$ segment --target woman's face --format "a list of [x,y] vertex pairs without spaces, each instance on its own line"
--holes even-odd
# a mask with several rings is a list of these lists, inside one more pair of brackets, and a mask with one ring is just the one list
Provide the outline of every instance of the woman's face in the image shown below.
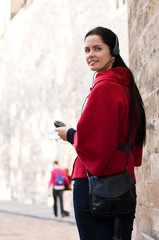
[[112,57],[109,46],[103,42],[101,37],[98,35],[90,35],[86,38],[85,43],[85,47],[86,61],[88,65],[92,71],[101,72],[103,72],[112,67],[111,57]]

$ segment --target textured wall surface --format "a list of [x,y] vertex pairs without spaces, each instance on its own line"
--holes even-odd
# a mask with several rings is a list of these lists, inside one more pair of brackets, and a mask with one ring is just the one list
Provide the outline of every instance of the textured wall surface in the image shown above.
[[51,162],[57,159],[60,163],[60,167],[67,167],[71,170],[74,159],[76,155],[72,147],[69,143],[64,144],[54,141],[49,141],[41,135],[53,130],[53,121],[57,119],[61,120],[75,127],[80,114],[81,107],[85,98],[88,94],[91,86],[93,73],[90,72],[85,62],[83,38],[87,31],[91,28],[100,25],[111,28],[119,35],[121,46],[121,54],[128,64],[128,42],[127,19],[127,10],[126,5],[120,5],[118,9],[114,1],[109,1],[99,0],[97,8],[97,2],[90,0],[86,1],[82,0],[78,3],[73,0],[37,0],[32,2],[28,7],[21,9],[11,22],[7,32],[0,41],[0,99],[1,103],[0,108],[0,187],[0,199],[17,199],[18,201],[30,203],[47,203],[47,186],[51,168]]
[[10,0],[6,0],[4,1],[0,1],[0,38],[1,38],[7,29],[8,26],[10,22],[10,8],[11,8],[10,4]]
[[128,15],[129,37],[130,61],[130,66],[135,74],[136,80],[141,92],[146,109],[147,119],[147,143],[144,151],[143,166],[136,171],[137,175],[137,187],[138,201],[136,225],[136,240],[150,239],[159,240],[159,134],[158,136],[159,130],[159,37],[158,33],[159,21],[159,0],[136,0],[132,1],[128,0]]
[[27,1],[25,0],[10,0],[11,6],[11,18],[15,16],[20,9],[24,6]]

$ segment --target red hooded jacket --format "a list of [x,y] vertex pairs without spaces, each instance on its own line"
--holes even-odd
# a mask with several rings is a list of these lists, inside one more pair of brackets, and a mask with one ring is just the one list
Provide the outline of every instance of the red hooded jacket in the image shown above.
[[[128,143],[129,113],[130,90],[129,69],[119,67],[115,68],[112,68],[102,73],[97,73],[94,84],[88,97],[87,103],[77,125],[77,130],[74,137],[74,146],[78,156],[75,161],[72,174],[72,179],[79,178],[87,178],[86,169],[93,175],[98,176],[104,176],[126,170],[127,156],[127,152],[117,150],[118,143]],[[128,170],[135,181],[134,166],[140,166],[142,161],[142,148],[134,146],[134,141],[136,134],[136,125],[134,122],[132,132],[131,142],[133,145],[133,149],[131,153],[130,151]]]

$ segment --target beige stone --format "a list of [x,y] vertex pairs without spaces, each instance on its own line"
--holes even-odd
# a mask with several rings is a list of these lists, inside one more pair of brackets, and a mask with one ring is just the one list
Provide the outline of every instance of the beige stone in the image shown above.
[[[144,183],[137,183],[137,189],[136,187],[137,191],[137,203],[141,205],[144,205],[145,206],[147,202],[147,194],[146,187],[144,181],[142,182]],[[140,178],[138,176],[137,178],[137,182],[139,182]],[[140,176],[142,174],[141,170],[140,172]],[[138,214],[137,217],[138,219]]]
[[[151,178],[150,183],[154,183],[156,190],[158,190],[157,185],[159,181],[158,166],[159,157],[159,153],[155,153],[151,155],[149,161],[150,159],[151,167],[151,173],[150,171]],[[158,203],[158,208],[159,206],[159,201]]]
[[[148,125],[149,123],[152,125],[150,126],[151,128],[152,131],[152,127],[154,120],[154,118],[157,117],[157,96],[155,95],[158,95],[154,92],[153,94],[150,94],[150,86],[148,86],[147,96],[150,96],[143,102],[145,103],[146,113]],[[149,128],[149,125],[148,126]]]
[[135,239],[139,240],[150,239],[157,240],[159,237],[159,213],[156,209],[152,210],[152,208],[146,207],[142,205],[138,205],[136,214],[137,216],[136,220],[135,221],[135,227],[136,225],[135,232]]
[[0,39],[6,31],[8,27],[10,22],[10,17],[11,19],[10,14],[11,16],[10,11],[10,0],[6,0],[4,1],[0,1]]
[[156,0],[150,0],[143,10],[144,16],[144,26],[146,26],[152,19],[156,13],[157,8],[157,4],[158,5]]
[[[129,17],[130,59],[130,66],[134,71],[136,80],[142,95],[146,110],[147,124],[147,143],[144,150],[143,163],[140,169],[136,170],[138,201],[138,203],[136,218],[135,239],[139,240],[148,239],[159,239],[159,194],[158,196],[159,188],[158,184],[159,180],[158,178],[159,166],[158,156],[159,142],[158,134],[159,128],[159,115],[158,111],[159,107],[158,94],[159,89],[158,78],[159,70],[158,63],[159,51],[158,53],[159,46],[157,24],[155,23],[159,22],[158,5],[158,1],[154,0],[147,1],[138,0],[134,1],[128,1],[128,7],[132,8],[129,12]],[[133,41],[131,36],[135,36]]]
[[152,208],[156,208],[156,210],[159,206],[159,191],[157,191],[155,190],[159,187],[158,186],[157,187],[158,183],[156,179],[155,178],[156,183],[154,185],[154,182],[151,183],[147,185],[147,198],[148,206]]
[[144,100],[147,96],[147,92],[146,91],[148,87],[148,80],[147,82],[148,76],[148,67],[146,63],[140,70],[140,73],[138,77],[138,87],[139,85],[141,95]]

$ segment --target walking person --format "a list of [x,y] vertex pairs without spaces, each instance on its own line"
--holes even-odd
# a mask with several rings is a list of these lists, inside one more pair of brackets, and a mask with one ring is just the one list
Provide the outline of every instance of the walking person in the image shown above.
[[[75,216],[80,238],[82,240],[113,240],[114,217],[97,219],[90,214],[88,187],[88,180],[86,172],[86,167],[91,176],[105,176],[125,171],[127,162],[127,148],[123,147],[128,145],[128,130],[131,117],[133,123],[131,133],[131,147],[129,157],[128,171],[136,182],[134,167],[139,167],[142,163],[142,150],[146,137],[146,119],[142,99],[134,80],[134,77],[131,71],[126,65],[120,55],[118,36],[109,29],[102,27],[98,27],[89,31],[86,35],[84,40],[86,61],[91,71],[95,71],[95,78],[85,106],[77,125],[77,130],[67,127],[59,127],[57,130],[58,134],[63,140],[68,141],[73,144],[78,155],[75,161],[72,173],[72,177],[74,184],[73,196]],[[122,236],[122,240],[131,240],[133,225],[135,214],[135,207],[131,212],[121,216]],[[133,193],[134,199],[136,199],[136,189],[134,186]]]
[[53,164],[53,170],[51,171],[51,175],[48,187],[48,192],[51,185],[53,188],[52,187],[53,203],[53,216],[56,217],[58,216],[57,202],[59,198],[60,204],[60,216],[63,217],[65,216],[65,213],[63,205],[63,192],[65,188],[65,186],[66,184],[69,188],[70,186],[70,182],[66,173],[63,169],[59,168],[58,163],[58,161],[54,161]]

